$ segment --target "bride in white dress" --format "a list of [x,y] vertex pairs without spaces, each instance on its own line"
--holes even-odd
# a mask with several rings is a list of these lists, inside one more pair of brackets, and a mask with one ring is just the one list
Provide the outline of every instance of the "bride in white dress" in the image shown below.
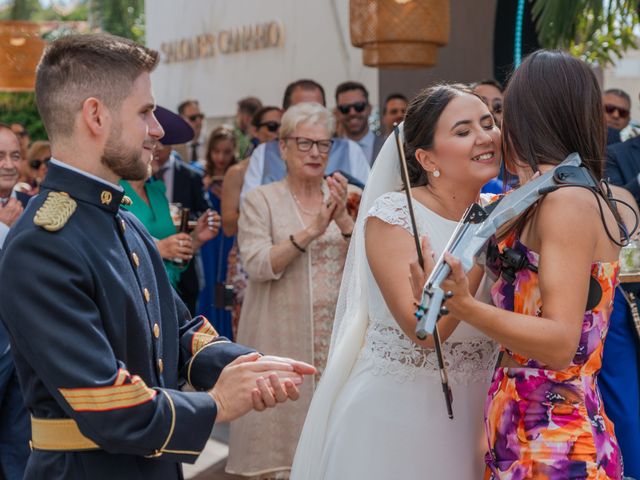
[[[450,317],[443,317],[439,323],[445,360],[453,393],[454,421],[447,416],[432,340],[419,341],[415,335],[414,301],[409,280],[409,265],[416,257],[405,193],[401,191],[400,167],[394,137],[390,135],[376,160],[364,193],[344,273],[333,333],[329,360],[313,399],[296,453],[291,476],[293,480],[338,480],[439,479],[474,480],[482,477],[484,466],[483,406],[497,353],[496,344],[467,324]],[[441,253],[466,207],[477,198],[483,184],[498,174],[500,157],[500,133],[484,103],[463,86],[441,85],[424,90],[411,102],[404,121],[405,145],[412,178],[415,214],[419,233],[428,237],[435,256]],[[477,286],[482,274],[478,268],[469,277]]]

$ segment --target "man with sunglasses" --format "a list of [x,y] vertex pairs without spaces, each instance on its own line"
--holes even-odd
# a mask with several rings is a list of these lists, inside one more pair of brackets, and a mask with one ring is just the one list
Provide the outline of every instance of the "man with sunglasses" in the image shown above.
[[605,119],[608,127],[621,131],[629,125],[630,119],[631,98],[624,90],[614,88],[606,90],[603,94],[603,103],[605,114]]
[[345,137],[357,143],[362,149],[370,165],[372,165],[374,160],[383,144],[385,139],[383,136],[375,134],[369,127],[368,119],[371,113],[371,106],[369,103],[369,95],[367,89],[359,82],[346,81],[337,86],[335,93],[337,119],[340,124]]
[[178,107],[178,113],[187,121],[194,131],[194,136],[192,140],[186,144],[173,146],[186,163],[191,164],[199,164],[204,168],[204,157],[205,153],[204,140],[202,137],[202,131],[204,116],[200,109],[198,100],[189,99],[182,102]]
[[[608,128],[608,145],[606,155],[605,176],[611,184],[621,186],[631,192],[640,204],[640,137],[636,136],[624,142],[620,142],[621,130],[629,128],[631,100],[628,94],[620,89],[613,88],[605,91],[602,97],[605,120]],[[617,134],[617,142],[611,142],[612,132]]]

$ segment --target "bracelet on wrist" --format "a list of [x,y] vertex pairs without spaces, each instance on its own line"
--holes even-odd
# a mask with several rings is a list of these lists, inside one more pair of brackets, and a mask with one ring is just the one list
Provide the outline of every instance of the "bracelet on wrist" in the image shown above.
[[289,237],[289,239],[291,243],[298,251],[302,253],[306,253],[306,249],[299,245],[295,240],[293,235],[292,233]]

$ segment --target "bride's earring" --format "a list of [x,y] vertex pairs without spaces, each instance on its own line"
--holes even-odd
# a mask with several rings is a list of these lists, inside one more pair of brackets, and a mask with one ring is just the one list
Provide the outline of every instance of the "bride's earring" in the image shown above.
[[438,178],[440,175],[440,171],[437,169],[435,169],[432,173],[434,177]]

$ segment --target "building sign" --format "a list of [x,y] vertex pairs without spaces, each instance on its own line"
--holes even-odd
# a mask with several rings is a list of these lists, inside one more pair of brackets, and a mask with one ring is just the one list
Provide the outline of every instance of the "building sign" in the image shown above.
[[259,50],[269,48],[276,48],[284,46],[284,28],[281,23],[274,21],[264,23],[254,24],[221,31],[217,33],[209,33],[170,42],[163,42],[160,46],[163,62],[172,63],[188,61],[211,57],[221,54],[224,55]]

